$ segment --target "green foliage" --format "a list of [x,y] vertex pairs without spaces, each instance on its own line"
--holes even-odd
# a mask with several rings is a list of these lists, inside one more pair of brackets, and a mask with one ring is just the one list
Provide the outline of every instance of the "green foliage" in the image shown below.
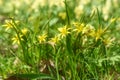
[[[38,80],[44,79],[51,80],[115,80],[119,80],[120,70],[119,66],[120,64],[120,38],[119,34],[120,26],[119,9],[120,5],[119,4],[119,0],[99,0],[93,0],[91,3],[90,0],[64,0],[66,1],[59,0],[56,3],[55,0],[23,0],[19,1],[5,0],[0,0],[0,10],[1,8],[0,15],[0,75],[3,79],[5,78],[9,79],[11,75],[19,79]],[[5,8],[9,6],[11,8]]]

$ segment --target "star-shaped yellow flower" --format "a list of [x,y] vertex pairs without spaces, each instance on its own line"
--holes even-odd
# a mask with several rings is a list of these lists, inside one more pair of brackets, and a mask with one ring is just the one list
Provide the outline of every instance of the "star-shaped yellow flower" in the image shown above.
[[46,40],[47,35],[45,34],[41,34],[43,35],[39,35],[38,38],[39,43],[45,42]]
[[60,39],[59,36],[54,36],[56,37],[51,38],[50,42],[55,43],[53,44],[57,44],[58,43]]
[[72,28],[67,28],[66,24],[64,27],[58,28],[58,30],[60,33],[60,37],[62,38],[67,37],[65,36],[71,32],[68,31]]
[[[20,44],[20,40],[23,41],[23,38],[22,37],[23,35],[19,35],[19,37],[18,37],[18,35],[16,35],[12,38],[13,44],[17,43],[17,44]],[[20,38],[19,37],[20,37]]]
[[76,22],[72,24],[75,26],[75,29],[72,30],[76,32],[77,32],[77,34],[81,32],[82,32],[83,29],[85,25],[84,23],[80,23]]
[[28,29],[27,28],[23,28],[21,31],[23,35],[26,35],[28,31]]
[[[2,26],[6,27],[6,31],[11,28],[13,28],[13,26],[15,26],[14,22],[11,20],[5,20],[5,24]],[[16,24],[20,23],[18,22],[20,21],[15,21]]]

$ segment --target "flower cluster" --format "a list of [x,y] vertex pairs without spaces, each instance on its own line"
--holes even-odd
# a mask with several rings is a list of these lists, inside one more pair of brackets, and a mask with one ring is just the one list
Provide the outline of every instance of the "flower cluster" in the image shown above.
[[24,36],[28,33],[28,29],[26,28],[21,29],[19,30],[17,26],[18,26],[19,22],[18,20],[14,20],[10,19],[11,20],[5,20],[5,24],[2,26],[6,28],[5,31],[11,30],[12,29],[16,31],[16,35],[15,33],[14,38],[13,36],[11,40],[13,41],[13,44],[17,44],[15,43],[20,44],[20,41],[24,41],[23,36]]
[[[87,37],[91,37],[93,39],[97,42],[98,40],[102,40],[106,46],[113,44],[111,43],[116,39],[111,38],[111,36],[108,37],[110,38],[106,38],[105,36],[107,31],[107,27],[104,28],[100,27],[97,29],[95,29],[95,27],[89,24],[85,25],[85,23],[81,23],[75,22],[77,23],[73,23],[74,28],[73,29],[72,31],[76,33],[78,35],[80,32],[84,39],[85,38],[84,40],[83,38],[83,42],[84,44],[87,39],[88,41]],[[112,20],[112,22],[113,22],[113,21]],[[109,35],[109,34],[108,33],[108,35]]]
[[[90,24],[81,23],[77,22],[75,22],[74,21],[73,26],[70,26],[66,25],[62,27],[59,27],[58,30],[59,33],[53,37],[52,38],[48,38],[50,37],[46,34],[47,33],[39,35],[37,38],[40,44],[47,42],[53,45],[55,45],[59,43],[59,41],[66,37],[68,34],[75,34],[77,37],[79,33],[80,34],[84,37],[81,37],[86,39],[83,39],[83,41],[84,45],[85,43],[89,38],[87,37],[90,37],[96,41],[101,40],[106,44],[104,45],[108,45],[112,43],[113,39],[110,38],[110,36],[107,40],[104,36],[106,31],[106,28],[102,29],[104,28],[100,27],[98,29],[94,29],[96,28]],[[15,32],[18,33],[14,35],[16,36],[12,38],[13,44],[18,43],[16,44],[20,44],[20,41],[24,41],[23,37],[28,33],[28,29],[26,28],[21,28],[19,32]],[[2,25],[6,27],[6,30],[11,29],[13,27],[18,27],[14,24],[18,24],[18,21],[14,21],[14,22],[11,20],[8,21],[7,19],[5,22],[5,25]],[[117,19],[113,19],[112,18],[111,23],[116,20]]]

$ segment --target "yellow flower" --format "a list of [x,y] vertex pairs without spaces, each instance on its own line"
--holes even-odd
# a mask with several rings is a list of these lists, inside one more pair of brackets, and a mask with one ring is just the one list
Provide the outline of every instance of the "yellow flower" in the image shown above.
[[58,28],[58,30],[60,33],[61,38],[66,37],[66,35],[70,33],[70,31],[69,33],[70,28],[67,28],[66,24],[64,27],[60,28]]
[[78,33],[80,33],[83,29],[85,25],[84,23],[76,23],[78,22],[72,24],[76,27],[74,28],[76,29],[72,30]]
[[97,42],[98,39],[103,39],[100,37],[104,34],[105,30],[101,28],[99,28],[94,35]]
[[41,35],[39,35],[38,38],[39,43],[45,42],[46,40],[47,35],[45,34]]
[[116,39],[114,38],[107,38],[103,40],[103,41],[107,48],[108,47],[113,44],[111,43]]
[[[5,24],[2,26],[6,27],[6,31],[11,28],[13,28],[13,26],[15,26],[14,22],[11,20],[5,20]],[[15,21],[15,22],[17,25],[19,21]]]
[[10,20],[5,20],[5,25],[2,26],[6,27],[6,31],[7,30],[13,27],[13,24],[11,20],[9,21]]
[[[19,35],[20,36],[18,37],[18,35],[15,35],[12,39],[14,45],[15,43],[20,44],[20,40],[22,41],[23,41],[23,40],[22,36],[24,35]],[[19,40],[19,37],[21,38]]]
[[83,28],[82,33],[83,34],[90,36],[92,36],[93,37],[95,33],[95,29],[92,25],[88,24],[87,23],[86,27]]
[[77,19],[81,18],[80,17],[84,12],[84,6],[85,5],[82,4],[78,5],[76,8],[75,6],[74,12],[76,16]]
[[53,44],[57,44],[58,43],[60,39],[59,36],[56,36],[50,39],[52,40],[48,41]]
[[66,13],[65,12],[61,12],[57,15],[62,19],[65,20],[66,16]]
[[28,30],[29,29],[25,28],[21,30],[22,34],[25,35],[27,34]]

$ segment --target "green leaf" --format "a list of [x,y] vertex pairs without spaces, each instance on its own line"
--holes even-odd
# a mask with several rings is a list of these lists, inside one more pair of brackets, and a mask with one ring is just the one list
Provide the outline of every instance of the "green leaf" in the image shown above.
[[41,73],[39,74],[34,74],[30,73],[32,74],[15,74],[14,76],[22,78],[33,79],[55,79],[49,75]]

